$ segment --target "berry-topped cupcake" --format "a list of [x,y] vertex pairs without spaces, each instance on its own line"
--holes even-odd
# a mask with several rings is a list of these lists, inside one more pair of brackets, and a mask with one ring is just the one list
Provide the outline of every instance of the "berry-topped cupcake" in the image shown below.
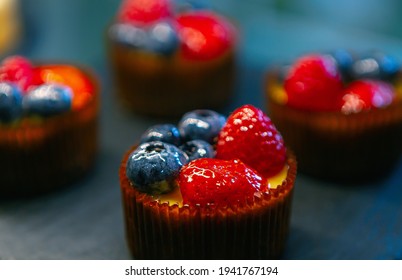
[[188,111],[199,108],[206,108],[215,109],[225,105],[232,93],[235,71],[235,55],[236,31],[229,21],[222,16],[198,6],[182,5],[178,3],[184,1],[158,0],[123,0],[114,20],[108,29],[107,38],[110,62],[118,96],[125,106],[135,112],[156,116],[179,116]]
[[11,56],[1,61],[0,67],[0,197],[33,195],[58,188],[69,183],[85,174],[93,164],[97,149],[98,86],[95,81],[93,75],[86,70],[72,65],[62,64],[34,64],[26,58],[21,56]]
[[294,151],[298,158],[300,171],[325,179],[349,183],[359,183],[382,178],[391,172],[401,155],[402,128],[402,92],[399,62],[391,56],[376,52],[361,55],[342,50],[327,54],[314,53],[300,57],[289,67],[279,67],[268,73],[267,88],[267,104],[271,117],[281,132],[286,142]]
[[287,151],[281,136],[269,118],[259,109],[251,105],[244,105],[233,112],[227,119],[219,113],[209,110],[195,110],[184,114],[178,125],[170,124],[156,125],[145,131],[138,144],[129,150],[124,157],[120,169],[120,181],[124,208],[126,236],[130,250],[135,258],[146,259],[266,259],[279,258],[284,248],[289,226],[293,188],[296,175],[296,161],[291,152]]

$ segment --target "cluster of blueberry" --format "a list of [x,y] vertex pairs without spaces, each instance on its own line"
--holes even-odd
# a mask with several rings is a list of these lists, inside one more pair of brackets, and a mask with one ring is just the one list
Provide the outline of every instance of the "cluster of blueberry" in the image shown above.
[[52,84],[47,84],[41,85],[24,94],[21,91],[16,85],[8,82],[0,82],[0,121],[9,122],[17,119],[24,115],[37,115],[45,117],[65,112],[70,110],[72,101],[72,92],[70,88],[64,85]]
[[142,136],[140,141],[140,145],[130,154],[126,168],[126,174],[129,180],[142,192],[153,194],[167,193],[175,187],[174,180],[178,175],[182,166],[193,160],[200,158],[211,158],[215,156],[215,152],[213,146],[217,136],[226,122],[226,117],[212,110],[195,110],[185,114],[176,126],[172,124],[162,124],[153,126],[146,130]]
[[387,54],[377,51],[368,52],[360,55],[344,49],[337,49],[330,54],[335,60],[339,69],[343,79],[347,82],[348,81],[362,79],[377,79],[391,81],[394,79],[400,68],[400,63],[396,58]]
[[71,88],[64,85],[53,83],[35,84],[32,72],[27,71],[32,69],[32,67],[28,68],[28,63],[23,57],[11,57],[4,60],[0,68],[0,122],[11,122],[25,115],[37,115],[45,117],[68,111],[71,109],[73,93]]

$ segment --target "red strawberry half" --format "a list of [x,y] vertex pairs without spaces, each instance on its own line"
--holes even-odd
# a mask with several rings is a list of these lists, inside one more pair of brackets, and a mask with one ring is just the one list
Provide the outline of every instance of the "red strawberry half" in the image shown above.
[[290,106],[295,108],[316,111],[333,111],[337,109],[337,105],[339,102],[339,98],[343,85],[335,60],[328,56],[316,54],[301,57],[293,64],[284,83],[284,87],[287,93],[288,100],[287,103]]
[[171,8],[169,0],[124,0],[120,8],[120,11],[118,15],[118,20],[125,23],[142,24],[149,24],[154,22],[160,19],[169,17],[171,14]]
[[344,90],[340,106],[342,112],[348,114],[353,113],[357,113],[363,110],[366,110],[374,108],[380,108],[385,107],[391,104],[394,100],[396,96],[395,91],[392,85],[388,83],[382,81],[376,80],[358,80],[353,82]]
[[180,15],[177,19],[179,26],[179,33],[182,43],[182,53],[185,58],[199,60],[205,60],[215,58],[227,51],[234,40],[234,35],[233,28],[226,20],[211,12],[198,11],[194,12],[190,12]]
[[269,177],[279,172],[284,166],[286,158],[286,149],[282,137],[268,117],[259,109],[251,105],[244,105],[233,112],[228,118],[226,124],[221,131],[218,138],[216,149],[216,158],[225,159],[239,159],[246,164],[264,176]]
[[248,198],[252,198],[255,193],[259,191],[267,191],[267,181],[265,180],[252,169],[248,167],[239,160],[232,160],[228,161],[210,158],[202,158],[190,162],[182,168],[178,180],[183,199],[183,203],[193,205],[197,204],[204,205],[209,203],[219,205],[229,205],[238,202],[246,201]]

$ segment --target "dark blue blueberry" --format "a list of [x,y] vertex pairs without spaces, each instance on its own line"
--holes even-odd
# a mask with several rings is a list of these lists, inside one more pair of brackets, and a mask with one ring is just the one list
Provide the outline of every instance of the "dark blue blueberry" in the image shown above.
[[218,135],[220,131],[226,122],[226,118],[222,115],[214,111],[210,110],[195,110],[187,113],[183,116],[178,125],[179,130],[182,137],[185,141],[200,139],[212,144],[214,140]]
[[16,85],[10,83],[4,82],[0,82],[0,121],[8,122],[14,120],[20,116],[22,112],[22,93]]
[[380,53],[376,53],[376,57],[379,63],[380,69],[380,74],[382,79],[387,80],[391,80],[395,78],[401,67],[400,62],[394,57],[393,56]]
[[159,21],[150,28],[148,32],[148,40],[146,48],[150,51],[161,54],[165,55],[169,55],[175,52],[178,48],[179,44],[179,40],[177,32],[171,23],[167,21]]
[[172,144],[178,147],[181,143],[181,139],[180,134],[178,129],[175,125],[171,124],[159,124],[151,127],[146,130],[142,135],[140,141],[140,143],[142,143],[154,141],[159,141]]
[[115,41],[121,44],[126,45],[130,47],[137,48],[145,48],[148,44],[148,35],[146,31],[142,28],[138,26],[132,24],[120,23],[115,23],[110,27],[109,32],[110,37]]
[[23,97],[23,107],[25,111],[29,114],[35,114],[43,116],[49,116],[65,112],[71,110],[72,97],[72,93],[71,88],[62,85],[52,84],[45,84],[36,88]]
[[186,153],[189,158],[189,162],[190,161],[200,158],[212,158],[215,156],[215,152],[211,144],[203,140],[193,140],[187,142],[180,146],[180,149]]
[[177,177],[182,166],[188,162],[188,158],[186,154],[174,145],[158,141],[154,141],[141,144],[136,150],[132,152],[128,159],[126,169],[126,176],[130,181],[139,191],[151,194],[158,194],[170,192],[174,187],[174,179]]
[[350,52],[344,49],[338,49],[330,53],[330,55],[335,61],[343,79],[345,80],[349,80],[350,78],[350,72],[353,64],[355,60],[354,55]]

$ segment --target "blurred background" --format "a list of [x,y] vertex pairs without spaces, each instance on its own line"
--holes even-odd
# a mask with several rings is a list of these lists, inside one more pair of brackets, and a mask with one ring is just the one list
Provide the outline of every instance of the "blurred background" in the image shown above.
[[[100,136],[101,147],[97,167],[91,176],[74,188],[32,200],[0,202],[0,259],[130,259],[124,239],[118,177],[117,173],[122,155],[136,140],[145,129],[157,121],[146,117],[129,115],[122,111],[113,96],[113,84],[110,78],[105,42],[105,32],[121,2],[117,0],[20,0],[18,10],[22,23],[18,41],[4,49],[0,49],[0,59],[10,54],[22,54],[35,61],[64,61],[87,65],[97,73],[102,89],[101,129]],[[402,0],[247,0],[218,0],[208,2],[212,7],[232,19],[240,31],[238,51],[239,70],[235,97],[226,109],[226,113],[245,103],[263,106],[263,84],[265,71],[273,64],[287,62],[306,52],[317,51],[330,51],[340,47],[360,51],[379,49],[402,60]],[[348,189],[299,176],[294,205],[289,243],[284,258],[293,259],[402,259],[402,253],[402,214],[399,210],[401,203],[402,166],[378,188],[371,186]],[[0,37],[9,26],[6,22],[0,22]],[[0,0],[0,16],[2,7],[10,0]],[[8,43],[13,43],[13,38],[8,38]]]

